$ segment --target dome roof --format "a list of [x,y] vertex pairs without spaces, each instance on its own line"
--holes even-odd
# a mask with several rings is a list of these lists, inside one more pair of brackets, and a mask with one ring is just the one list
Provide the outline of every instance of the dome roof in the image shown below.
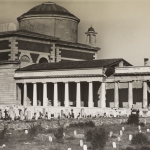
[[94,28],[91,26],[88,30],[88,32],[95,32]]
[[18,21],[25,17],[34,16],[41,15],[39,16],[43,15],[41,16],[46,15],[51,15],[55,16],[56,15],[67,16],[73,18],[79,22],[80,20],[75,16],[69,12],[69,11],[62,7],[52,2],[47,2],[43,3],[39,5],[34,7],[27,12],[22,15],[16,19],[18,19]]

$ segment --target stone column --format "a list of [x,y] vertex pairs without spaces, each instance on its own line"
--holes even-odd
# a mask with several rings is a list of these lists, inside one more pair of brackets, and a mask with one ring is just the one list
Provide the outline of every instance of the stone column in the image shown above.
[[27,106],[27,83],[24,83],[24,88],[23,101],[23,105],[26,106]]
[[47,83],[43,83],[43,106],[47,106]]
[[104,81],[102,84],[101,82],[101,91],[100,96],[101,108],[106,108],[106,89]]
[[89,82],[89,86],[88,99],[88,107],[93,107],[93,83],[91,82]]
[[65,107],[69,107],[69,83],[67,81],[65,84]]
[[54,84],[54,106],[56,106],[57,108],[58,104],[58,85],[56,81]]
[[148,103],[147,100],[147,82],[145,80],[143,83],[143,108],[147,108]]
[[114,104],[115,108],[119,108],[119,96],[118,93],[119,95],[118,90],[118,84],[119,83],[115,82],[114,95]]
[[33,83],[33,106],[37,106],[37,84],[35,83]]
[[81,97],[80,86],[80,82],[77,82],[76,89],[76,107],[81,107]]
[[129,82],[128,85],[128,98],[129,108],[132,108],[133,104],[133,95],[132,82]]

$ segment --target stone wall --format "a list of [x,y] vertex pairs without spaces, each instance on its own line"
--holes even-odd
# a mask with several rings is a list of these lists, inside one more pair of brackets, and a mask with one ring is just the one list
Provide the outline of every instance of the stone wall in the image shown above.
[[0,65],[0,105],[9,105],[16,104],[16,86],[14,78],[14,72],[19,66],[19,64],[2,64],[4,65]]

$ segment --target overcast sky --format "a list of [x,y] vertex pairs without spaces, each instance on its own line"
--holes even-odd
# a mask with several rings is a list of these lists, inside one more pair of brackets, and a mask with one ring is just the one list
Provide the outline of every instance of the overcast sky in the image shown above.
[[[150,0],[69,0],[54,0],[52,1],[65,8],[80,19],[79,28],[78,43],[86,43],[86,37],[85,33],[92,24],[92,26],[98,34],[97,37],[97,46],[101,48],[98,54],[98,59],[117,58],[123,58],[134,65],[143,65],[143,58],[150,58]],[[49,0],[0,0],[0,23],[14,22],[17,23],[16,18],[26,12],[33,7]]]

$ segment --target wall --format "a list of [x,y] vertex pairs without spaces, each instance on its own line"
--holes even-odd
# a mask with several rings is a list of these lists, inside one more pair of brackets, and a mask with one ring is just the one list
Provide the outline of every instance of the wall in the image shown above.
[[61,40],[73,42],[77,42],[77,41],[78,23],[70,19],[58,17],[56,19],[52,17],[50,18],[46,17],[48,18],[43,17],[35,18],[32,17],[31,19],[26,19],[21,21],[20,24],[19,28],[22,29],[38,33],[46,35],[60,38]]
[[16,86],[14,78],[14,72],[18,67],[19,69],[19,64],[2,64],[4,65],[0,65],[0,105],[5,105],[3,104],[9,105],[16,104]]

